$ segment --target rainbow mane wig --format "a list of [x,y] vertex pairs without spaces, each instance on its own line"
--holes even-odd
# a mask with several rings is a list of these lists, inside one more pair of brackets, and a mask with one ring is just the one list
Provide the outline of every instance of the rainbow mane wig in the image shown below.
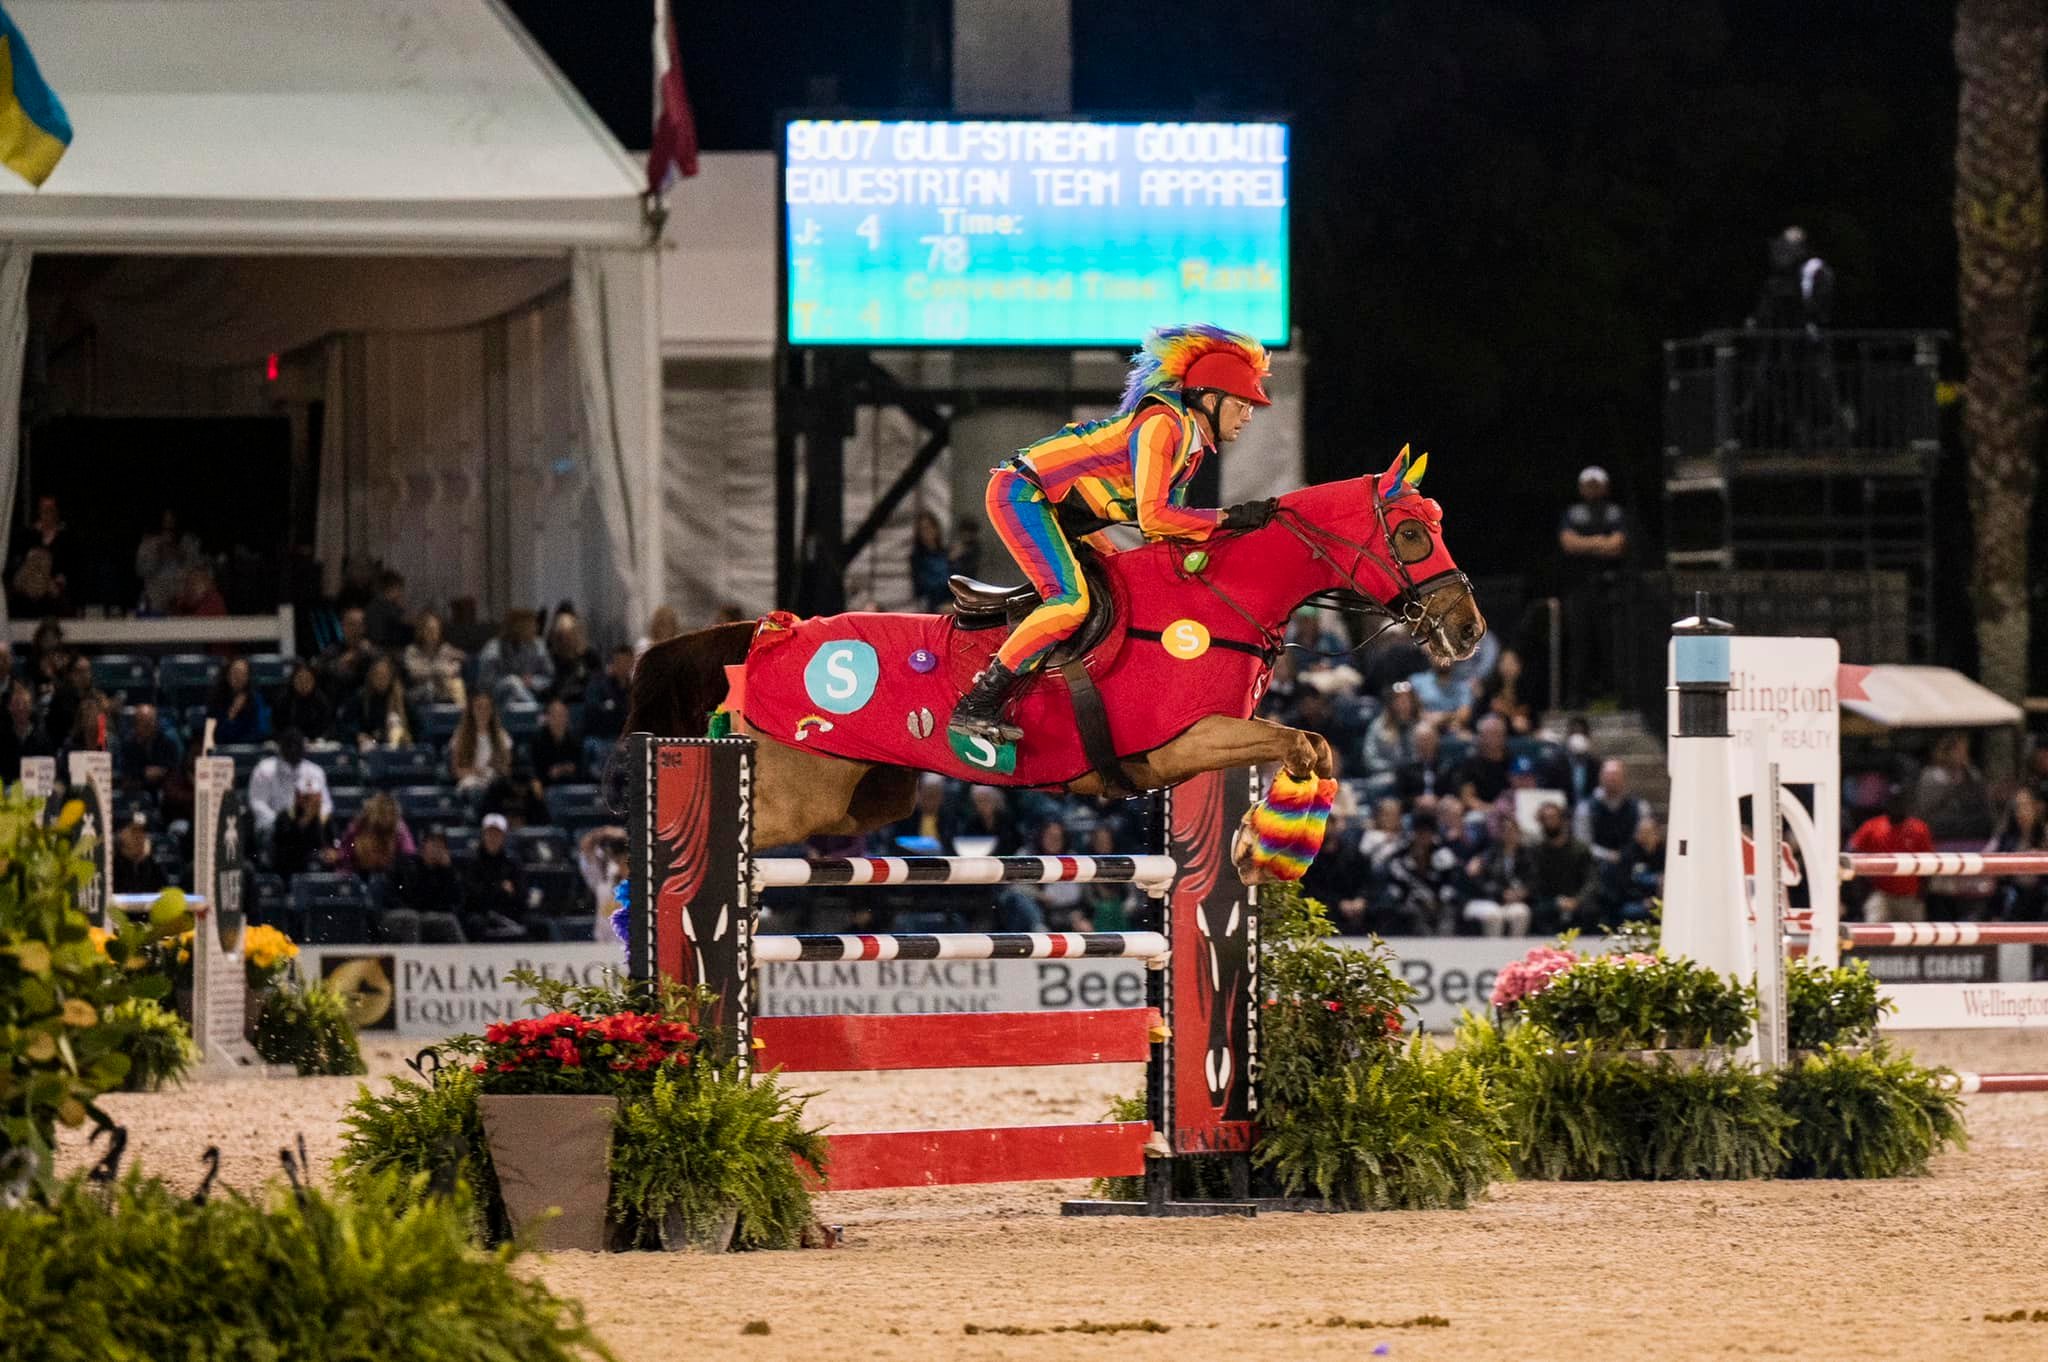
[[1146,337],[1141,349],[1132,356],[1119,414],[1134,412],[1145,398],[1161,395],[1178,388],[1189,366],[1202,355],[1218,350],[1234,350],[1244,355],[1258,375],[1264,376],[1270,368],[1266,350],[1259,340],[1206,323],[1195,323],[1190,325],[1157,328]]
[[1280,880],[1299,881],[1320,848],[1335,800],[1336,780],[1327,778],[1296,779],[1283,771],[1277,772],[1263,798],[1250,811],[1250,828],[1254,841],[1249,853],[1254,866]]

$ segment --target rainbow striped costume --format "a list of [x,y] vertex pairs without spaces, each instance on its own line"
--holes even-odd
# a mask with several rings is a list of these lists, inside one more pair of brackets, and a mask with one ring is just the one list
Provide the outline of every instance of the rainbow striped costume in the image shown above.
[[1013,630],[997,654],[997,661],[1020,675],[1037,667],[1059,642],[1078,629],[1089,613],[1089,592],[1058,514],[1060,506],[1092,523],[1135,524],[1147,538],[1206,539],[1221,523],[1221,511],[1186,507],[1186,491],[1207,450],[1198,423],[1186,412],[1177,393],[1143,389],[1126,395],[1126,410],[1110,417],[1066,426],[1054,435],[1027,447],[992,472],[985,505],[995,531],[1041,597],[1041,604]]

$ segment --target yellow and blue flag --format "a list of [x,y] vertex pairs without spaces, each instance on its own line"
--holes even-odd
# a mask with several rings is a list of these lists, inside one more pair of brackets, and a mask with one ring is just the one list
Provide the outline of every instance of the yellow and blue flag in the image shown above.
[[4,10],[0,8],[0,161],[32,184],[40,187],[52,172],[72,141],[72,127],[59,99],[44,81],[24,38]]

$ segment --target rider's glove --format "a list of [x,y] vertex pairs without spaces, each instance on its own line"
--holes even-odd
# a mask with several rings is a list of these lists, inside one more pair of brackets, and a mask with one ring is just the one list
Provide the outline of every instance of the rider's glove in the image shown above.
[[1224,508],[1222,527],[1229,530],[1250,530],[1262,528],[1272,520],[1278,509],[1277,498],[1267,498],[1238,504]]

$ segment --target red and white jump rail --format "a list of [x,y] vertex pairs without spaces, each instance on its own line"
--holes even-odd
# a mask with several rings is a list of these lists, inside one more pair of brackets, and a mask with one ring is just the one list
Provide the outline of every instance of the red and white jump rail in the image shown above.
[[1088,933],[1022,933],[767,935],[754,937],[753,952],[756,963],[779,963],[911,960],[1008,960],[1082,958],[1116,958],[1161,961],[1171,952],[1167,937],[1157,932],[1092,932]]
[[2048,1092],[2048,1073],[2022,1073],[1986,1074],[1971,1072],[1959,1072],[1954,1075],[1953,1088],[1964,1095],[1974,1094]]
[[1152,894],[1164,891],[1172,882],[1178,868],[1172,857],[1164,855],[1114,855],[1106,856],[1049,856],[959,857],[929,856],[854,858],[761,858],[752,862],[756,888],[822,887],[833,886],[1050,884],[1063,882],[1130,883]]
[[1840,874],[1842,879],[1881,877],[1950,877],[2048,874],[2048,853],[2002,852],[1855,853],[1840,855]]

